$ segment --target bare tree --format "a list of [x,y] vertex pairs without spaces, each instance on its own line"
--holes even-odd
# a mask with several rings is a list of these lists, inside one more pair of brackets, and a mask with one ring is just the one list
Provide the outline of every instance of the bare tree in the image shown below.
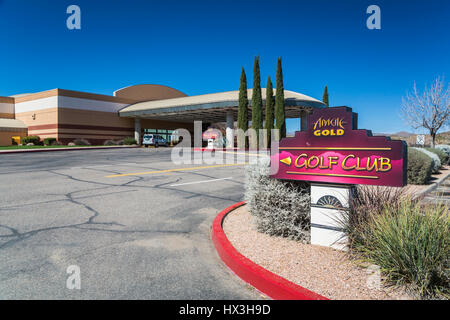
[[427,129],[432,138],[432,147],[435,147],[435,140],[437,132],[442,128],[449,125],[450,121],[450,90],[449,85],[445,83],[444,79],[437,77],[429,88],[426,85],[422,94],[418,91],[415,82],[412,92],[408,92],[406,97],[402,98],[402,104],[401,115],[404,121],[416,129],[421,128]]

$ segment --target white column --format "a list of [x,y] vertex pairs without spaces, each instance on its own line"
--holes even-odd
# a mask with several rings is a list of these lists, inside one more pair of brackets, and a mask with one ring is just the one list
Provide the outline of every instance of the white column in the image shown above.
[[300,119],[301,125],[301,131],[307,131],[308,127],[307,129],[307,114],[308,116],[307,112],[303,111],[302,111]]
[[226,115],[226,139],[227,143],[226,148],[234,148],[234,129],[234,120],[233,113],[232,111],[228,111]]
[[135,118],[135,129],[134,133],[135,141],[136,139],[138,145],[141,145],[141,125],[140,118]]
[[311,244],[332,247],[341,250],[346,250],[347,238],[343,230],[343,226],[341,223],[349,209],[354,186],[350,185],[334,185],[315,183],[311,183]]

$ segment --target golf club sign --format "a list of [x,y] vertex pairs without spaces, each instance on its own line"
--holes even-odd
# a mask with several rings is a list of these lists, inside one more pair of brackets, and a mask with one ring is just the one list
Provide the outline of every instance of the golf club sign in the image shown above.
[[357,130],[357,114],[347,107],[331,107],[333,108],[315,109],[308,119],[308,130],[296,132],[294,137],[288,137],[280,140],[279,151],[271,156],[271,166],[277,165],[280,169],[271,177],[281,179],[344,184],[361,184],[400,187],[406,185],[407,153],[407,147],[405,142],[400,140],[392,140],[388,137],[382,136],[372,136],[371,130]]
[[347,107],[335,107],[314,110],[308,119],[308,130],[296,132],[294,137],[285,138],[280,141],[279,150],[274,152],[271,156],[271,172],[277,172],[271,176],[278,179],[309,181],[311,185],[311,244],[327,246],[342,250],[346,249],[347,240],[346,235],[339,221],[345,221],[345,214],[351,208],[351,199],[354,193],[354,185],[359,184],[400,187],[406,185],[407,173],[407,147],[404,141],[395,141],[383,136],[372,136],[371,131],[357,129],[357,114]]

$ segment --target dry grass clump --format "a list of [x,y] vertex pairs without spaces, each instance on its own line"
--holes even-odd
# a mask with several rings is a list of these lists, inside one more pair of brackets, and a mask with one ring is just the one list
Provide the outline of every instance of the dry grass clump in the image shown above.
[[443,298],[448,299],[450,295],[449,287],[450,281],[449,263],[450,259],[450,223],[447,206],[443,204],[423,204],[406,196],[404,189],[379,187],[358,187],[352,202],[352,209],[344,217],[342,224],[349,239],[350,252],[358,257],[363,261],[380,266],[383,273],[390,281],[398,285],[406,285],[423,298]]

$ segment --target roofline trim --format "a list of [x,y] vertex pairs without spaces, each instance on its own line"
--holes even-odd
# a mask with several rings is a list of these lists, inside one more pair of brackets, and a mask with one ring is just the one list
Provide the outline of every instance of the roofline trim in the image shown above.
[[126,86],[122,88],[118,89],[113,92],[113,96],[117,96],[116,95],[117,92],[122,90],[125,89],[132,87],[143,86],[154,86],[170,88],[171,89],[179,92],[187,97],[188,97],[188,95],[181,91],[175,88],[169,86],[158,84],[138,84],[136,85],[132,85]]
[[6,97],[0,96],[0,103],[13,104],[15,103],[15,98],[13,97]]
[[30,94],[25,96],[13,98],[11,96],[10,99],[13,99],[13,103],[20,103],[42,99],[50,97],[58,96],[62,96],[82,99],[102,101],[119,103],[128,104],[133,104],[137,102],[136,100],[100,94],[91,93],[79,91],[70,90],[55,88],[57,89],[53,89]]
[[[209,109],[230,108],[238,108],[238,100],[227,100],[225,101],[215,102],[199,104],[194,104],[182,106],[172,107],[167,107],[148,110],[124,111],[119,110],[119,115],[122,117],[134,117],[142,115],[158,114],[180,112],[184,112],[196,110],[200,109],[205,110]],[[285,99],[285,103],[289,106],[309,107],[316,108],[323,108],[327,107],[322,103],[313,101],[299,101],[294,98]],[[249,107],[251,110],[251,99],[249,99]],[[134,105],[132,105],[125,107],[122,110],[129,107]],[[231,102],[234,105],[230,105]],[[263,103],[264,106],[264,100]]]

